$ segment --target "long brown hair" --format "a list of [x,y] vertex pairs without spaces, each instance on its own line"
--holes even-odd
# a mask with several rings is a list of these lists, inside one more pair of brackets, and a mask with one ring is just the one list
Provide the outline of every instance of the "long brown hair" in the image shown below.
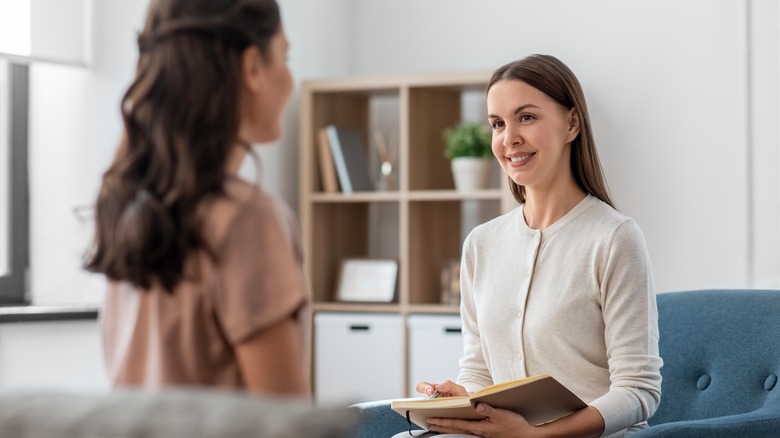
[[[575,179],[581,189],[605,202],[614,208],[598,156],[584,95],[580,84],[573,72],[563,63],[553,56],[534,54],[520,60],[509,63],[497,69],[493,74],[488,85],[487,90],[500,80],[520,80],[544,93],[567,109],[575,108],[580,117],[580,132],[571,144],[570,166]],[[525,188],[515,183],[512,179],[508,178],[510,188],[515,199],[520,203],[525,202]]]
[[105,173],[96,203],[96,227],[94,243],[85,263],[85,269],[105,274],[110,280],[127,281],[145,290],[156,280],[168,291],[172,291],[184,275],[185,258],[194,251],[201,249],[212,252],[203,242],[197,210],[202,201],[222,193],[229,153],[236,144],[245,144],[238,136],[239,110],[242,82],[241,60],[243,51],[250,46],[256,46],[265,59],[270,59],[270,41],[280,28],[279,8],[274,0],[151,0],[144,29],[138,38],[140,52],[135,78],[121,101],[124,132],[112,164]]

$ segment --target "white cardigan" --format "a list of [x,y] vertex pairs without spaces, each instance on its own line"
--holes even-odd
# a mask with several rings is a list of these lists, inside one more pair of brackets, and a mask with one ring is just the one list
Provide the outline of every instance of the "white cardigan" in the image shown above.
[[649,258],[642,233],[636,223],[593,196],[589,195],[555,224],[542,231],[530,229],[524,219],[522,205],[510,212],[475,228],[466,239],[463,247],[461,282],[464,350],[458,382],[471,392],[494,383],[540,374],[550,374],[601,413],[605,422],[605,436],[631,428],[642,428],[660,403],[661,383],[656,301]]

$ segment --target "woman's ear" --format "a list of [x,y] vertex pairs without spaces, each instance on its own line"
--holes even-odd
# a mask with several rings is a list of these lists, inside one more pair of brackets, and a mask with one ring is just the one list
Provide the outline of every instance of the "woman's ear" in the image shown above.
[[265,78],[264,75],[264,65],[262,56],[259,50],[256,46],[248,46],[243,52],[241,56],[241,63],[243,84],[248,91],[253,92],[259,92],[263,87]]
[[569,112],[567,116],[568,130],[567,142],[570,142],[577,138],[580,131],[580,123],[579,114],[576,108],[572,108]]

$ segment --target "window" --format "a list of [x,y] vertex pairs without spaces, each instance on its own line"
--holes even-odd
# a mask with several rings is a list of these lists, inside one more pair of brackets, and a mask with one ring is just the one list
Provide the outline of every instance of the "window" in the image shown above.
[[4,2],[0,10],[0,52],[13,55],[29,57],[31,54],[31,42],[32,38],[31,29],[31,13],[32,13],[30,0],[16,0]]
[[[9,261],[10,255],[8,250],[10,243],[9,232],[10,234],[10,219],[9,215],[10,211],[10,180],[9,175],[11,167],[9,161],[10,153],[6,134],[0,137],[0,276],[4,276],[8,274],[9,270]],[[5,69],[0,66],[0,86],[4,90],[0,90],[0,133],[4,134],[8,132],[8,118],[6,114],[8,105],[6,102],[7,98],[3,91],[7,90],[7,85],[8,81]]]
[[29,262],[29,201],[27,161],[28,125],[28,67],[24,65],[17,65],[0,60],[0,304],[17,304],[26,302],[26,279]]
[[92,0],[0,0],[0,305],[29,303],[27,274],[29,265],[29,211],[28,154],[29,81],[28,62],[42,62],[81,66],[89,65],[91,46]]

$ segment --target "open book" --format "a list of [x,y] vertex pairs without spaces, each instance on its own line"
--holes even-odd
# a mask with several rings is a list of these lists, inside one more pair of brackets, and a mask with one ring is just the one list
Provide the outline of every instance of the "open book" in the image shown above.
[[390,403],[392,409],[420,427],[427,428],[427,419],[437,417],[476,420],[486,418],[476,412],[475,408],[478,403],[485,403],[495,408],[506,409],[520,414],[533,426],[556,420],[586,407],[586,403],[552,377],[545,374],[491,385],[473,393],[468,397],[412,398],[395,400]]

